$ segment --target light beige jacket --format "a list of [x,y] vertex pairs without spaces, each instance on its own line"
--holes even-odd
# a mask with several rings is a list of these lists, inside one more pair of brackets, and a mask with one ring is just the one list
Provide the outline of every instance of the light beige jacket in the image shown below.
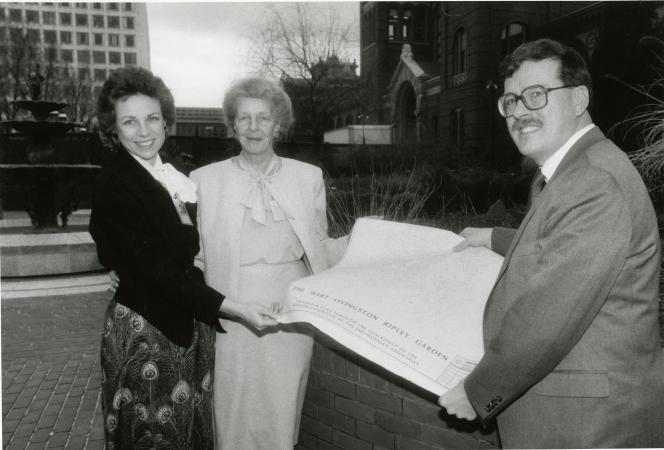
[[[240,255],[240,235],[246,207],[240,202],[250,187],[250,176],[234,164],[231,158],[223,161],[205,166],[192,172],[189,177],[196,183],[198,190],[198,226],[201,238],[201,257],[205,265],[205,277],[207,284],[230,298],[237,298],[239,283]],[[327,236],[326,196],[321,168],[288,158],[282,158],[282,167],[270,180],[270,190],[281,207],[300,241],[305,253],[305,262],[311,273],[316,273],[326,269],[337,263],[345,251],[347,244],[347,238],[332,239]]]

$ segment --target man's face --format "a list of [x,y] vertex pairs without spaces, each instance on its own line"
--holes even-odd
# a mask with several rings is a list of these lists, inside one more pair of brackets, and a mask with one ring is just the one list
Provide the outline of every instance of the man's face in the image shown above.
[[[519,150],[524,156],[530,157],[540,166],[563,145],[578,129],[581,116],[585,110],[585,106],[581,105],[579,98],[575,90],[585,88],[567,88],[549,92],[547,105],[541,109],[533,111],[526,108],[522,100],[518,101],[514,114],[506,119],[508,130]],[[553,59],[545,59],[540,61],[529,61],[523,62],[517,71],[510,77],[505,80],[504,87],[505,93],[512,93],[518,95],[526,88],[535,85],[540,85],[546,88],[553,88],[565,85],[559,77],[560,61]]]

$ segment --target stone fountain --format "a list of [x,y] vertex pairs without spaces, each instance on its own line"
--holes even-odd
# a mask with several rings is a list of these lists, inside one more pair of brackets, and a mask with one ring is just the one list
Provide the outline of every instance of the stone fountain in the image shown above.
[[30,220],[20,219],[21,225],[16,225],[17,220],[0,218],[1,262],[3,282],[16,277],[52,276],[97,271],[102,269],[97,260],[95,246],[87,230],[88,215],[77,214],[73,225],[67,229],[70,214],[78,208],[77,192],[82,188],[88,188],[101,167],[90,162],[90,135],[70,132],[79,125],[70,121],[61,112],[68,104],[60,102],[41,99],[41,84],[44,78],[36,71],[29,79],[30,99],[22,99],[12,102],[18,114],[17,119],[2,122],[3,133],[0,137],[2,147],[0,163],[0,178],[3,195],[2,204],[8,199],[5,193],[11,192],[16,205],[25,209]]
[[99,166],[91,164],[87,161],[72,161],[64,154],[59,154],[55,151],[54,140],[61,138],[64,134],[77,127],[78,123],[63,120],[60,111],[69,105],[66,103],[41,99],[41,85],[43,78],[37,71],[31,75],[29,82],[31,99],[13,101],[13,107],[19,112],[29,112],[29,116],[21,120],[11,120],[2,123],[8,131],[14,130],[27,140],[25,159],[19,158],[12,161],[3,161],[0,165],[4,177],[21,185],[25,198],[26,210],[30,217],[35,232],[48,232],[58,227],[58,214],[63,228],[67,226],[68,217],[76,208],[75,194],[76,184],[84,173],[98,170]]

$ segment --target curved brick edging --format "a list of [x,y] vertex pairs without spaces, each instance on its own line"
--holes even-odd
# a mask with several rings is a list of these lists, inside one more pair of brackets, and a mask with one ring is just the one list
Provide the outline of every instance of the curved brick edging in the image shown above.
[[484,432],[477,422],[468,422],[447,416],[436,403],[436,396],[425,391],[345,349],[317,332],[302,418],[298,449],[333,449],[337,448],[359,450],[385,449],[400,450],[424,450],[450,448],[499,448],[496,428]]

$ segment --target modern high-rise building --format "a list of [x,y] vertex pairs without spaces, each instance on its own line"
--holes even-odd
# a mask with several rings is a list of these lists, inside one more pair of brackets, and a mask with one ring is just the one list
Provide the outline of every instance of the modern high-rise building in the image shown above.
[[107,77],[110,70],[126,65],[137,65],[149,69],[150,61],[146,4],[130,2],[79,2],[75,3],[53,2],[10,2],[0,4],[0,47],[12,42],[12,34],[27,35],[37,48],[56,48],[58,63],[75,72],[80,80],[91,80],[93,87],[98,88]]

